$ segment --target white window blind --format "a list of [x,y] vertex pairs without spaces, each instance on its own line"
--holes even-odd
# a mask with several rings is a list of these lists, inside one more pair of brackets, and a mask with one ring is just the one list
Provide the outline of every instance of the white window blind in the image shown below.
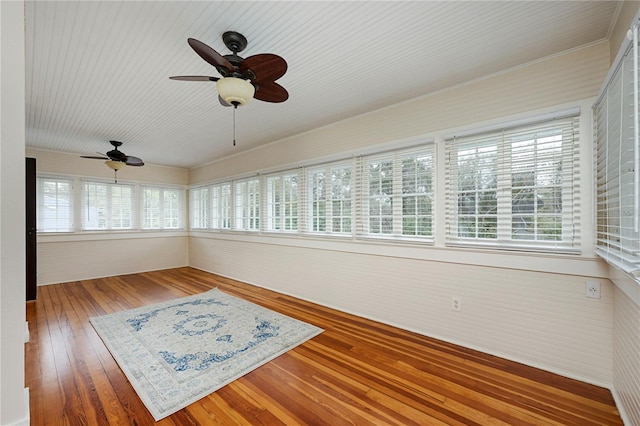
[[594,147],[596,187],[596,252],[608,261],[637,277],[640,272],[640,232],[639,227],[640,181],[640,152],[638,120],[638,47],[637,25],[632,31],[634,39],[612,69],[611,78],[605,82],[605,88],[594,106]]
[[370,237],[404,239],[414,239],[433,242],[433,195],[434,149],[433,144],[417,148],[362,157],[358,159],[358,219],[357,235],[361,237]]
[[142,229],[179,229],[183,227],[182,222],[182,206],[184,202],[184,190],[175,188],[147,187],[142,187]]
[[579,204],[579,141],[578,136],[579,116],[559,118],[446,140],[446,226],[447,244],[564,252],[578,252],[580,243],[579,232],[580,227]]
[[266,176],[265,212],[266,218],[266,231],[297,231],[299,222],[298,202],[299,198],[298,171],[280,173]]
[[73,231],[73,183],[72,179],[52,177],[37,177],[37,232],[68,232]]
[[231,183],[224,183],[211,186],[211,195],[212,201],[211,206],[212,216],[211,229],[230,229],[231,225]]
[[353,231],[353,194],[353,165],[351,161],[346,162],[342,161],[309,168],[306,172],[307,180],[307,203],[308,207],[306,211],[309,217],[307,224],[307,232],[320,233],[342,235],[351,235]]
[[246,231],[260,231],[260,178],[254,178],[236,181],[233,183],[235,200],[235,218],[234,229]]
[[207,229],[209,226],[210,206],[209,201],[209,187],[199,187],[190,189],[189,193],[190,205],[190,229]]
[[83,203],[82,214],[82,230],[118,230],[133,229],[133,188],[129,185],[92,182],[84,182],[82,198]]

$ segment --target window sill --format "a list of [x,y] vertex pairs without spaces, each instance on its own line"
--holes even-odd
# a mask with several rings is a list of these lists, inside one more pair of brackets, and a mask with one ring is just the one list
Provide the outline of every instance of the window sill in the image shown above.
[[89,231],[73,232],[37,233],[37,242],[42,243],[82,241],[111,240],[122,240],[144,238],[186,237],[190,234],[185,230],[142,230],[112,231]]
[[379,239],[366,240],[334,236],[330,237],[309,235],[296,235],[250,234],[234,232],[206,231],[192,231],[188,234],[193,238],[214,239],[220,240],[264,244],[342,252],[378,256],[393,257],[414,260],[451,263],[465,265],[484,266],[508,269],[576,275],[581,275],[600,278],[608,278],[608,268],[606,262],[596,256],[591,257],[553,253],[506,251],[476,248],[448,247],[400,241],[386,241]]

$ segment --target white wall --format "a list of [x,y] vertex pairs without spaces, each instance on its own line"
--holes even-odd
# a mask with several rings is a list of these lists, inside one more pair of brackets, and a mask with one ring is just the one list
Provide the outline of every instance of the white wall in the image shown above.
[[24,383],[25,277],[25,162],[24,158],[25,136],[25,90],[24,25],[23,1],[6,2],[0,3],[0,92],[1,96],[0,111],[0,425],[28,424],[28,406],[25,400]]
[[[205,233],[192,233],[190,240],[190,265],[367,317],[603,386],[612,385],[613,284],[607,278],[607,267],[592,254],[593,225],[589,209],[591,203],[591,104],[609,68],[608,42],[601,42],[456,87],[344,121],[208,165],[192,170],[190,182],[195,183],[287,164],[303,164],[318,158],[361,150],[368,146],[424,136],[435,138],[437,147],[436,247],[402,247],[370,243],[310,241],[306,239]],[[582,229],[585,248],[580,256],[529,255],[444,248],[444,161],[443,134],[567,108],[581,107],[581,124],[583,203]],[[602,286],[602,299],[586,299],[584,283],[588,280],[598,280]],[[451,296],[463,297],[463,312],[451,311]]]
[[613,376],[614,396],[627,425],[640,425],[640,286],[621,271],[611,267],[610,274],[615,283],[614,292]]
[[[187,231],[157,232],[143,231],[114,233],[88,232],[65,234],[37,234],[37,276],[39,285],[49,284],[179,267],[188,265],[188,235]],[[94,177],[112,179],[114,172],[97,160],[83,159],[76,155],[33,149],[27,149],[25,155],[36,158],[37,173],[53,173],[76,177]],[[131,181],[175,185],[188,185],[188,169],[151,165],[147,164],[143,167],[127,167],[117,173],[119,182]]]

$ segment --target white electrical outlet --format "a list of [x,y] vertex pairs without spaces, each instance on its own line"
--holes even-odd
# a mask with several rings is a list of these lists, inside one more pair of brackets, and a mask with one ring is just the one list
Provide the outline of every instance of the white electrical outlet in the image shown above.
[[452,296],[452,310],[457,311],[461,311],[462,309],[462,298],[458,296]]
[[586,297],[599,299],[601,296],[601,287],[599,282],[591,281],[587,281],[586,284],[586,294],[585,292]]

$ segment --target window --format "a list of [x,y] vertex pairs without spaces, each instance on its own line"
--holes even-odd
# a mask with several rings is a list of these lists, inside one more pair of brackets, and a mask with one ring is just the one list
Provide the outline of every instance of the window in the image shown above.
[[579,168],[578,117],[572,112],[571,117],[559,117],[537,123],[447,140],[446,185],[447,207],[447,243],[457,245],[478,245],[562,251],[575,251],[579,250],[578,181]]
[[178,229],[182,227],[181,214],[181,207],[183,190],[171,188],[163,188],[143,187],[142,191],[143,195],[142,212],[143,213],[142,224],[142,229]]
[[198,188],[192,188],[189,193],[190,195],[190,211],[191,215],[190,220],[190,225],[191,229],[207,229],[209,225],[209,213],[210,209],[209,202],[209,187],[200,187]]
[[260,200],[260,178],[253,178],[234,182],[235,206],[235,230],[258,231],[260,224],[260,210],[259,206]]
[[223,184],[215,185],[211,187],[212,207],[212,229],[230,229],[231,225],[231,183],[225,183]]
[[83,186],[83,230],[116,230],[133,229],[132,217],[133,191],[131,186],[118,184],[111,184],[91,182],[85,182]]
[[353,199],[352,182],[353,168],[351,162],[337,162],[309,169],[307,173],[309,189],[309,212],[310,216],[309,231],[333,234],[351,234],[353,219]]
[[[638,277],[640,270],[640,145],[638,138],[638,99],[637,86],[638,70],[634,66],[634,58],[639,53],[629,45],[620,62],[613,67],[614,71],[594,106],[594,130],[596,193],[596,252],[609,262]],[[637,34],[637,27],[632,30]]]
[[38,232],[66,232],[73,231],[73,183],[72,179],[58,178],[37,177],[37,228]]
[[298,172],[290,172],[266,177],[266,200],[267,230],[272,231],[298,231]]
[[432,241],[433,237],[433,146],[431,146],[365,157],[361,159],[360,187],[362,204],[362,217],[361,234],[366,236],[389,237],[404,239],[416,239]]

